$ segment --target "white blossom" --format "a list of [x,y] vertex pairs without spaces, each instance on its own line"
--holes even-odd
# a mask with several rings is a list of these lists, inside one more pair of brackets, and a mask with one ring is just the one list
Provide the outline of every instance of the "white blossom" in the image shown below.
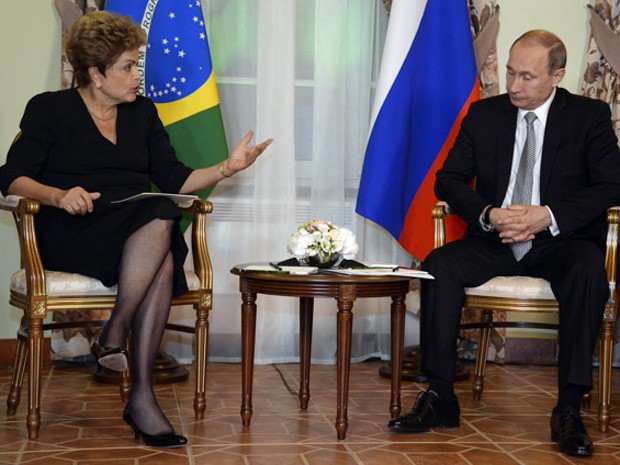
[[340,254],[343,258],[350,259],[354,258],[359,249],[354,234],[348,229],[335,226],[331,222],[323,220],[313,220],[299,226],[296,232],[291,235],[288,240],[287,251],[300,261],[319,254],[331,254],[336,253]]

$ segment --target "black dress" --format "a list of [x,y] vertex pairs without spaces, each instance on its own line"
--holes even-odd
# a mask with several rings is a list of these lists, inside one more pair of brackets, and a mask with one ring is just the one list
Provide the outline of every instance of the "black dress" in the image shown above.
[[135,102],[118,105],[117,124],[117,143],[113,144],[100,133],[76,89],[48,92],[33,97],[28,104],[20,125],[21,133],[10,148],[5,166],[0,167],[0,189],[5,196],[12,181],[21,176],[27,176],[43,184],[65,189],[80,186],[89,192],[101,192],[101,197],[94,201],[94,212],[86,215],[71,215],[58,208],[42,206],[36,221],[38,243],[45,269],[79,273],[99,279],[108,287],[117,283],[119,261],[125,241],[132,233],[155,218],[174,219],[176,224],[171,246],[175,264],[174,295],[187,291],[183,265],[188,250],[179,227],[181,212],[169,199],[157,198],[133,203],[115,204],[110,202],[145,191],[150,191],[153,183],[161,192],[178,193],[192,170],[178,161],[153,103],[148,99],[138,96]]

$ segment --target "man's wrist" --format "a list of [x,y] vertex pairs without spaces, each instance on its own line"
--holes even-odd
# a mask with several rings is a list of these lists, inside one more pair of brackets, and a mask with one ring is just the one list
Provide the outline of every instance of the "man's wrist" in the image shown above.
[[490,215],[491,212],[494,207],[490,205],[485,209],[484,216],[483,220],[486,225],[491,226]]
[[548,229],[552,235],[552,236],[556,236],[560,234],[560,230],[554,215],[550,207],[546,205],[543,206],[548,210],[550,217],[551,221],[551,225],[548,228]]
[[483,210],[483,211],[481,215],[481,221],[483,230],[487,232],[494,230],[494,228],[492,224],[491,223],[490,216],[491,210],[496,207],[489,205]]

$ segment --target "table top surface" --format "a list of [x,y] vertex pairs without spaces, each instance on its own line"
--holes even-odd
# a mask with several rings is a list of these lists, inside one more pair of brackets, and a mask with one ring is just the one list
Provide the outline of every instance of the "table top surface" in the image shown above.
[[344,275],[320,271],[305,275],[300,275],[274,271],[247,271],[243,269],[251,265],[266,265],[266,263],[250,263],[237,265],[229,271],[240,277],[240,292],[245,295],[260,294],[283,296],[294,296],[302,298],[331,297],[351,302],[358,298],[398,296],[404,297],[413,287],[417,280],[409,277],[396,275],[392,276]]
[[405,276],[393,275],[372,276],[362,275],[347,275],[334,273],[319,269],[317,273],[305,274],[301,275],[282,272],[275,269],[272,271],[252,271],[245,270],[248,266],[255,265],[270,265],[266,262],[260,262],[258,263],[248,263],[235,265],[230,271],[231,273],[239,276],[240,278],[275,282],[314,283],[381,283],[408,282],[415,278]]

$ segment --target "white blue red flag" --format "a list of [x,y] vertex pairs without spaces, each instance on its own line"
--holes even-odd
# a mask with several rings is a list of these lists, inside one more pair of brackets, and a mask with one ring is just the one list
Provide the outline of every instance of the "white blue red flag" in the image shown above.
[[[413,256],[423,260],[433,247],[433,223],[431,215],[432,207],[437,201],[433,191],[436,171],[441,167],[457,135],[461,121],[472,101],[479,99],[479,90],[471,30],[466,0],[393,0],[371,122],[371,128],[367,145],[356,208],[357,213],[382,226]],[[458,237],[465,230],[461,221],[447,225],[448,240]]]

